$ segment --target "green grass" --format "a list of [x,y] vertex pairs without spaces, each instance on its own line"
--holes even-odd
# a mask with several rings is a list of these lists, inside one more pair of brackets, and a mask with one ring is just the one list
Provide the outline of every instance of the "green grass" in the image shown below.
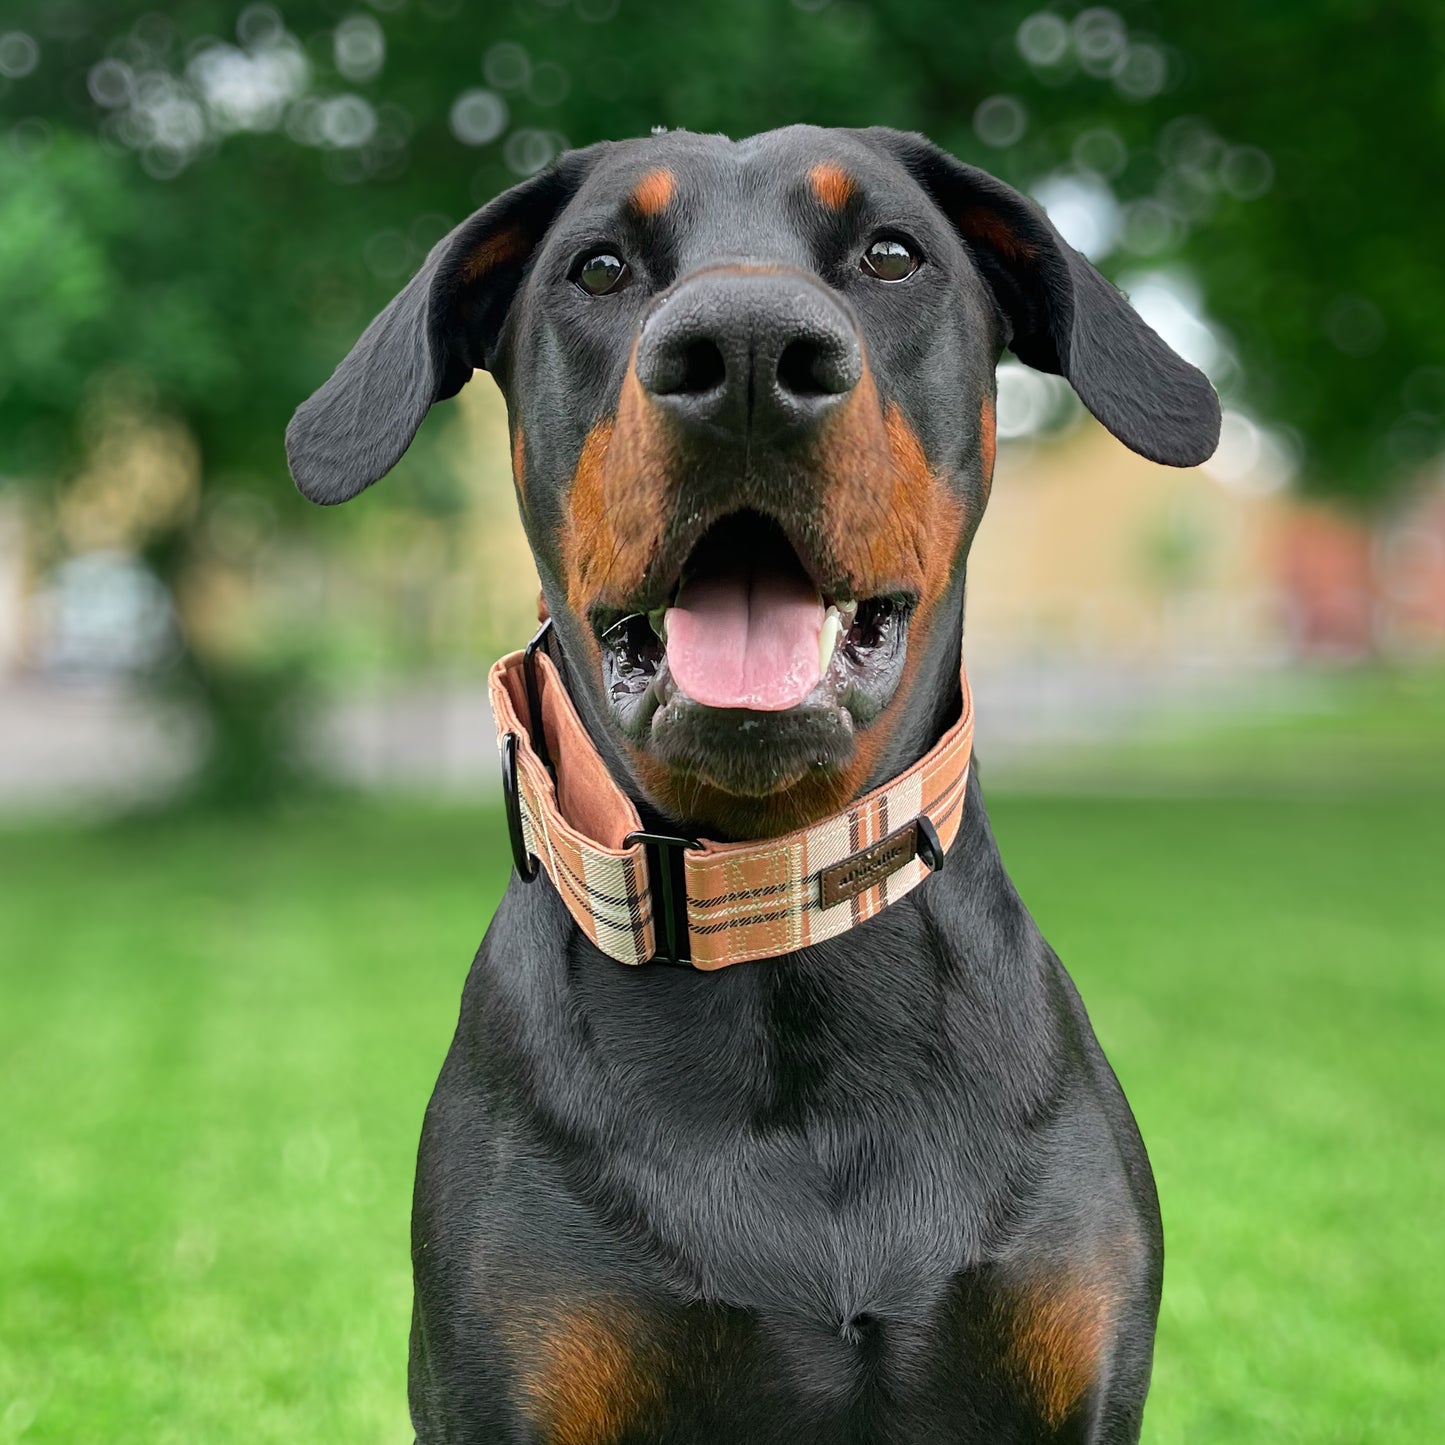
[[[357,805],[247,825],[195,822],[88,833],[33,829],[0,840],[0,1441],[120,1445],[408,1442],[404,1405],[409,1190],[420,1115],[448,1039],[467,962],[503,881],[502,822],[491,813]],[[1394,797],[1273,802],[998,799],[992,811],[1014,877],[1078,982],[1152,1149],[1170,1249],[1147,1438],[1154,1445],[1438,1441],[1445,1282],[1439,1236],[1445,1189],[1445,904],[1439,800]]]
[[1144,712],[1132,738],[1052,747],[1004,770],[1009,783],[1031,791],[1133,796],[1189,793],[1312,796],[1445,793],[1445,671],[1438,666],[1289,670],[1258,676],[1250,696],[1228,691],[1213,701]]

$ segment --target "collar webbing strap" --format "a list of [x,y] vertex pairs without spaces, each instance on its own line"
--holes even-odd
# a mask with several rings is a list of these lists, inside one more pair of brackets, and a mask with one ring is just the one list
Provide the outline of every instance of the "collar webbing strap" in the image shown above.
[[[705,970],[783,954],[838,935],[904,896],[942,863],[959,830],[970,760],[973,718],[967,675],[961,676],[963,704],[960,716],[929,752],[908,770],[827,819],[780,837],[734,844],[644,834],[635,806],[614,780],[592,743],[551,659],[535,646],[503,657],[491,670],[488,687],[503,758],[504,785],[516,863],[524,879],[544,868],[577,924],[602,951],[624,964],[644,964],[660,954]],[[531,720],[536,716],[544,732],[538,747]]]

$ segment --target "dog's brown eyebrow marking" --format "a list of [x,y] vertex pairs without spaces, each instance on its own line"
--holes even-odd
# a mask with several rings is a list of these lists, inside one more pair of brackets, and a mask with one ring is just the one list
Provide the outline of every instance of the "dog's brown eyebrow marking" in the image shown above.
[[628,202],[631,207],[645,217],[653,217],[665,210],[672,201],[676,188],[676,177],[673,171],[663,166],[648,171],[637,181],[629,195]]
[[1021,238],[993,211],[985,207],[975,207],[961,213],[956,220],[965,237],[978,240],[991,245],[1005,256],[1015,260],[1029,260],[1036,255],[1037,247]]
[[815,164],[808,173],[808,180],[814,194],[821,203],[833,210],[841,210],[855,192],[856,186],[852,177],[840,166],[834,162],[825,161]]
[[484,239],[467,258],[460,269],[463,281],[473,281],[499,266],[523,258],[530,248],[530,238],[521,225],[511,225],[503,228]]

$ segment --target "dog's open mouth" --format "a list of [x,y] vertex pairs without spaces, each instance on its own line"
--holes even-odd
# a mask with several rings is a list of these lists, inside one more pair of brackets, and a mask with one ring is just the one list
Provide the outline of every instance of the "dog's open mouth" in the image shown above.
[[871,722],[891,700],[901,676],[914,597],[898,593],[859,598],[822,590],[777,522],[754,512],[736,512],[711,526],[694,548],[662,603],[648,610],[601,610],[592,618],[602,646],[604,682],[623,731],[667,763],[691,769],[729,791],[755,796],[784,787],[808,770],[842,766],[851,750],[854,728]]

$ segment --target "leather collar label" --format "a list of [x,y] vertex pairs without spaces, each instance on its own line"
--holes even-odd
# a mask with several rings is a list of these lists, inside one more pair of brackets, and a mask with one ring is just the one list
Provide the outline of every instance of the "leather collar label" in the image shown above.
[[848,900],[877,885],[911,861],[918,854],[918,829],[914,820],[867,848],[844,859],[819,873],[820,905],[826,909]]

